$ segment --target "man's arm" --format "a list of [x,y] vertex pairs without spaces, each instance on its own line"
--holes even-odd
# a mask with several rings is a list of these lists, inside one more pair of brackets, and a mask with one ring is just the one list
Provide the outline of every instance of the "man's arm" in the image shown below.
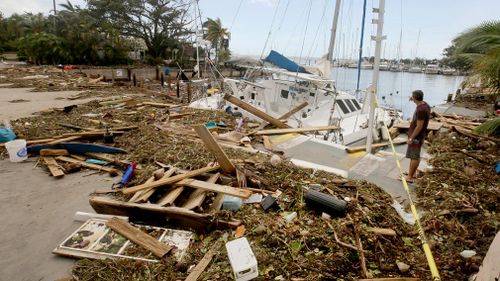
[[413,132],[411,136],[410,135],[410,140],[411,140],[415,139],[422,130],[424,126],[424,120],[417,120],[416,127]]

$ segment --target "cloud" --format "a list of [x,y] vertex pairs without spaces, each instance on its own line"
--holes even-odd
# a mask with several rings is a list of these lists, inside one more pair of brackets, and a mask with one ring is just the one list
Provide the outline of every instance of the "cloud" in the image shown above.
[[[0,10],[4,17],[8,17],[15,13],[19,14],[30,13],[34,14],[39,13],[47,14],[52,13],[53,7],[53,0],[0,0]],[[75,5],[79,5],[81,6],[85,5],[85,0],[71,0],[70,2]],[[56,9],[59,10],[61,9],[60,4],[66,3],[66,0],[56,0]]]

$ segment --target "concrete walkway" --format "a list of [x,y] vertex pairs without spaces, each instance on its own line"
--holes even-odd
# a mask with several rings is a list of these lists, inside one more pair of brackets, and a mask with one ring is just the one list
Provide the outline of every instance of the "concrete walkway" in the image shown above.
[[32,280],[49,281],[69,276],[74,260],[53,255],[51,251],[78,227],[81,223],[73,223],[73,216],[76,211],[93,212],[88,202],[88,194],[97,189],[108,188],[112,184],[110,176],[90,175],[82,172],[71,175],[67,175],[60,179],[54,179],[40,168],[34,168],[34,161],[19,163],[11,163],[4,159],[0,164],[0,215],[1,219],[0,230],[2,237],[0,241],[0,266],[2,273],[1,280],[34,281]]
[[[0,88],[0,122],[5,119],[13,120],[21,117],[25,117],[37,112],[55,107],[62,107],[75,104],[82,104],[93,100],[93,98],[70,100],[65,98],[80,92],[78,91],[69,91],[47,92],[32,92],[30,88]],[[9,102],[14,100],[27,100],[22,102]]]
[[[112,183],[110,176],[96,175],[89,175],[83,172],[71,175],[67,175],[60,179],[54,179],[40,167],[34,168],[36,158],[28,158],[28,162],[18,163],[11,163],[7,160],[0,160],[0,230],[2,234],[0,242],[0,255],[1,280],[32,281],[49,281],[70,276],[74,260],[53,255],[52,250],[82,224],[73,222],[73,216],[76,211],[93,212],[88,202],[88,194],[97,189],[109,188]],[[85,103],[93,99],[68,100],[64,97],[78,93],[73,91],[55,92],[32,92],[26,88],[0,88],[0,122],[5,119],[14,119],[28,116],[33,113],[53,107],[63,107],[68,105]],[[24,99],[30,102],[12,103],[7,102],[16,99]]]
[[480,117],[485,117],[486,115],[485,111],[479,110],[474,110],[463,107],[457,106],[452,103],[445,103],[447,104],[438,105],[433,107],[432,110],[440,114],[456,114],[461,116]]

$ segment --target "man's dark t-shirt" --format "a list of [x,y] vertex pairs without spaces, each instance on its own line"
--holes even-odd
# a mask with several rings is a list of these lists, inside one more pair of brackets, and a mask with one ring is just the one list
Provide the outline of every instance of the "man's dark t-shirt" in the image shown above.
[[417,120],[423,120],[424,122],[423,127],[419,134],[414,138],[415,140],[415,145],[422,145],[424,141],[426,135],[430,117],[430,113],[431,111],[430,106],[426,103],[425,102],[419,105],[418,105],[413,116],[409,129],[409,136],[411,136],[417,125]]

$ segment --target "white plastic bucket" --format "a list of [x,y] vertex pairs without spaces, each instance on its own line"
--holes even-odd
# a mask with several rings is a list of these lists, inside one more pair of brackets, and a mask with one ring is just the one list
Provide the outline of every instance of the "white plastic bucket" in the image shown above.
[[20,162],[26,160],[28,157],[26,145],[27,144],[26,140],[22,139],[19,139],[11,141],[5,143],[5,146],[8,152],[10,161],[13,162]]

